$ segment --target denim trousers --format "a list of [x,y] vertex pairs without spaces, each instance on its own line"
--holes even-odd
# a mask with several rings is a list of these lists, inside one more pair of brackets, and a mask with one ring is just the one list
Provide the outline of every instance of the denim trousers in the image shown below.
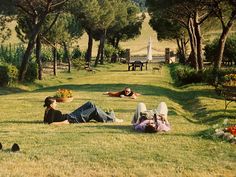
[[83,123],[91,121],[89,120],[94,120],[98,122],[114,122],[115,120],[115,116],[114,112],[108,113],[105,112],[94,104],[91,102],[89,101],[84,104],[69,114],[68,115],[68,119],[70,123]]

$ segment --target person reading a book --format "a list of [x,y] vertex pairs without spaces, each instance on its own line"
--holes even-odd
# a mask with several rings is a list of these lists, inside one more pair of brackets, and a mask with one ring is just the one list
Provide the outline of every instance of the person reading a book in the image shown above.
[[133,117],[131,122],[135,130],[137,131],[149,133],[162,132],[166,132],[170,130],[171,129],[170,124],[167,118],[168,110],[167,106],[165,102],[161,102],[158,106],[157,109],[151,110],[147,110],[146,105],[143,103],[138,103]]

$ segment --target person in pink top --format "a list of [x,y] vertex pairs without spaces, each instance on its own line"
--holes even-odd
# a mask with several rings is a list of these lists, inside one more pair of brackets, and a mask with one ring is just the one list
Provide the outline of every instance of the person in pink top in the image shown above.
[[150,133],[161,132],[166,132],[170,130],[171,129],[170,124],[167,118],[168,113],[168,109],[166,104],[165,102],[161,102],[158,106],[157,109],[151,110],[147,110],[146,105],[143,103],[138,103],[137,107],[135,112],[131,123],[133,124],[135,130],[137,131]]

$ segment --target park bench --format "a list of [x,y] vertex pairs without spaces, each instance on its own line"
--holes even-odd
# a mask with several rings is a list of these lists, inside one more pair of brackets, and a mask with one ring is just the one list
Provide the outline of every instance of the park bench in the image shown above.
[[224,86],[223,84],[221,91],[222,95],[224,96],[225,102],[225,110],[226,110],[228,106],[231,102],[236,101],[236,86]]

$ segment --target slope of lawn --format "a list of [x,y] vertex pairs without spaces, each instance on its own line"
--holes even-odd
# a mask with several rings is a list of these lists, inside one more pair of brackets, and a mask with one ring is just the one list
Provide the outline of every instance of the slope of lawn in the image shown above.
[[[57,77],[46,75],[44,81],[37,81],[34,86],[22,86],[15,89],[0,88],[0,113],[0,141],[4,147],[0,154],[0,177],[17,176],[25,177],[32,176],[48,177],[89,176],[137,176],[141,177],[152,176],[168,177],[175,176],[181,176],[198,177],[207,176],[211,177],[216,176],[233,177],[236,173],[236,148],[233,144],[206,136],[214,124],[222,122],[225,117],[235,122],[236,103],[231,103],[226,113],[224,113],[224,100],[215,94],[213,88],[204,84],[194,85],[178,88],[173,86],[173,82],[170,76],[169,68],[165,65],[161,72],[148,70],[149,71],[127,71],[127,66],[122,64],[100,66],[95,73],[73,70],[71,74],[60,72]],[[58,103],[58,109],[65,113],[69,112],[87,101],[92,101],[104,109],[113,109],[117,117],[124,119],[124,123],[97,123],[73,124],[61,126],[50,126],[42,123],[44,111],[43,104],[44,98],[49,95],[53,96],[58,88],[68,88],[73,90],[74,100],[70,103]],[[165,101],[169,108],[169,120],[173,129],[167,133],[148,134],[135,132],[130,124],[131,118],[138,102],[144,102],[149,109],[155,108],[160,101]],[[123,89],[127,85],[143,95],[134,100],[123,98],[113,98],[102,94],[107,91],[117,91]],[[20,145],[20,152],[14,153],[10,152],[11,145],[16,142]]]

